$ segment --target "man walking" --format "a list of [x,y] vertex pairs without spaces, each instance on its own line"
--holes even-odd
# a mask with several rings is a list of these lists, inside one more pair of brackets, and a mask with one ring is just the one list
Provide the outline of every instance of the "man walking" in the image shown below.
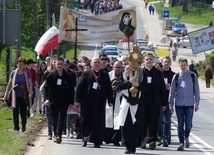
[[[120,126],[118,125],[117,124],[118,119],[119,115],[120,106],[122,95],[122,90],[119,89],[119,85],[123,82],[123,77],[122,70],[123,72],[122,63],[121,61],[116,61],[113,65],[113,69],[112,71],[108,73],[111,81],[111,87],[112,85],[114,103],[113,110],[113,129],[112,127],[108,127],[106,126],[104,137],[104,141],[107,143],[114,143],[114,146],[120,146],[121,134]],[[106,113],[106,120],[108,120],[107,111]],[[109,109],[107,106],[106,110]],[[108,119],[111,119],[111,115],[110,118]],[[107,122],[106,123],[107,125]]]
[[62,139],[62,131],[66,114],[69,105],[72,105],[74,101],[74,85],[72,75],[67,72],[63,69],[64,62],[64,58],[57,58],[55,64],[56,69],[49,73],[46,79],[46,83],[44,87],[44,103],[45,105],[50,107],[52,111],[53,124],[54,136],[54,142],[61,143]]
[[[178,135],[180,144],[177,150],[181,151],[184,150],[184,141],[185,139],[186,148],[190,147],[189,139],[189,135],[191,131],[192,125],[193,111],[197,112],[199,110],[200,94],[198,80],[197,76],[192,71],[191,73],[188,69],[188,63],[187,59],[183,58],[179,58],[179,66],[181,70],[181,71],[173,76],[172,83],[169,95],[169,106],[171,114],[174,112],[173,106],[175,105],[175,109],[178,121]],[[185,127],[184,129],[184,125],[185,123]]]
[[103,133],[105,126],[105,115],[106,99],[108,99],[108,102],[109,106],[112,106],[113,100],[113,94],[111,86],[110,79],[108,73],[100,69],[100,59],[98,58],[93,58],[91,62],[91,70],[88,70],[84,72],[83,73],[79,80],[79,83],[77,84],[76,93],[76,99],[77,103],[81,105],[81,118],[82,124],[81,129],[82,127],[83,147],[85,147],[86,146],[88,141],[94,143],[94,148],[99,148],[103,138]]
[[154,149],[156,148],[156,144],[158,128],[158,123],[160,112],[161,107],[164,112],[166,108],[167,99],[166,96],[166,90],[163,76],[162,72],[153,66],[154,62],[154,58],[152,54],[148,53],[144,58],[143,78],[142,87],[140,88],[142,93],[141,97],[142,107],[143,105],[142,112],[143,118],[142,125],[143,123],[142,132],[140,139],[141,144],[139,145],[143,148],[145,148],[147,143],[149,143],[149,148],[153,150]]
[[[171,137],[170,133],[171,125],[171,116],[168,104],[166,105],[166,109],[163,113],[163,111],[160,111],[159,125],[158,130],[158,144],[156,145],[161,146],[159,145],[163,144],[163,147],[168,147],[168,145],[170,142]],[[162,70],[164,78],[165,85],[166,89],[166,98],[168,98],[171,85],[171,82],[174,74],[175,74],[171,69],[171,59],[168,55],[166,58],[165,56],[162,60],[163,69]],[[163,117],[164,119],[164,124],[162,124],[163,122]]]

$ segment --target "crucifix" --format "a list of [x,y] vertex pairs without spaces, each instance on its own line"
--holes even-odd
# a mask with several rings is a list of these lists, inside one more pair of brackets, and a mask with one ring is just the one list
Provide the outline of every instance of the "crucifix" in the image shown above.
[[89,29],[78,29],[78,18],[76,17],[75,25],[75,29],[65,29],[65,31],[74,31],[75,33],[75,43],[74,41],[75,45],[74,43],[75,46],[74,57],[75,61],[77,57],[77,32],[80,31],[86,31]]

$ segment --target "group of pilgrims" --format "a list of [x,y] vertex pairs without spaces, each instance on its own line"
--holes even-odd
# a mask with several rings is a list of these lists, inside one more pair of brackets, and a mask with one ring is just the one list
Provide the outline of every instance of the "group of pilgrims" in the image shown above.
[[[171,101],[168,101],[173,77],[175,73],[171,69],[171,58],[167,56],[158,62],[151,53],[146,53],[143,57],[135,44],[127,57],[119,60],[113,58],[109,59],[105,53],[91,59],[84,57],[77,60],[70,60],[57,57],[49,58],[48,62],[41,63],[48,66],[46,70],[37,70],[37,74],[44,78],[39,83],[37,83],[42,104],[39,109],[41,113],[46,115],[48,131],[48,139],[60,144],[62,141],[62,135],[65,134],[71,138],[82,139],[82,146],[86,147],[89,142],[94,144],[94,148],[100,148],[104,143],[116,146],[125,146],[125,154],[131,154],[136,152],[137,147],[145,149],[147,147],[152,150],[161,145],[167,148],[171,141],[170,129],[171,127],[171,115],[173,111],[174,94],[171,94]],[[18,122],[14,123],[14,130],[19,131]],[[181,136],[180,141],[182,145],[185,138]],[[17,64],[25,63],[25,60],[20,60]],[[181,62],[187,63],[186,59],[182,59]],[[27,129],[24,123],[23,132]],[[9,84],[13,83],[12,76]],[[5,96],[8,96],[8,87]],[[170,110],[169,103],[172,102]],[[19,99],[16,106],[19,106]],[[19,68],[24,67],[19,64]],[[32,111],[35,112],[37,108]]]

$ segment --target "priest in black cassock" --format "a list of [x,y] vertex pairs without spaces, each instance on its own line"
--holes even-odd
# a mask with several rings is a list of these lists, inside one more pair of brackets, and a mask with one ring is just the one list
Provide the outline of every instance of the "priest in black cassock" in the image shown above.
[[110,106],[112,106],[113,100],[113,94],[112,90],[109,76],[107,72],[101,70],[100,67],[100,59],[98,58],[93,58],[91,62],[91,70],[85,71],[80,78],[78,85],[77,83],[76,94],[76,100],[81,106],[81,126],[82,130],[83,146],[85,147],[88,141],[94,143],[94,147],[99,148],[103,138],[103,133],[105,126],[105,114],[106,100],[108,100],[109,107]]
[[[138,78],[134,77],[130,77],[128,69],[125,70],[123,75],[124,81],[119,86],[120,90],[121,88],[123,93],[122,98],[123,96],[120,107],[118,123],[121,127],[121,131],[122,137],[121,141],[122,145],[125,145],[126,149],[125,154],[132,154],[136,152],[136,147],[138,147],[138,141],[142,125],[142,106],[140,101],[141,93],[140,89],[142,80],[142,70],[140,67],[137,69],[140,74]],[[138,90],[134,98],[130,91],[130,87],[131,88],[135,86]]]

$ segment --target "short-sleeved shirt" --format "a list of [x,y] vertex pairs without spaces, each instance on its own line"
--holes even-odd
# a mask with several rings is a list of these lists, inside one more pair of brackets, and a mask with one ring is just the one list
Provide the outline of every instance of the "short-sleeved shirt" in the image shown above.
[[32,77],[32,82],[38,81],[37,80],[37,76],[36,71],[32,68],[29,70],[30,69],[26,68],[29,72],[30,71],[30,72],[32,76],[31,79]]
[[[22,74],[17,74],[16,77],[15,81],[15,85],[18,84],[18,85],[22,85],[26,84],[25,74],[24,73]],[[23,92],[21,88],[19,87],[17,87],[16,92],[16,97],[23,97]],[[31,78],[32,77],[30,72],[27,70],[26,69],[28,78]],[[11,73],[10,77],[13,78],[15,71],[14,69]]]

